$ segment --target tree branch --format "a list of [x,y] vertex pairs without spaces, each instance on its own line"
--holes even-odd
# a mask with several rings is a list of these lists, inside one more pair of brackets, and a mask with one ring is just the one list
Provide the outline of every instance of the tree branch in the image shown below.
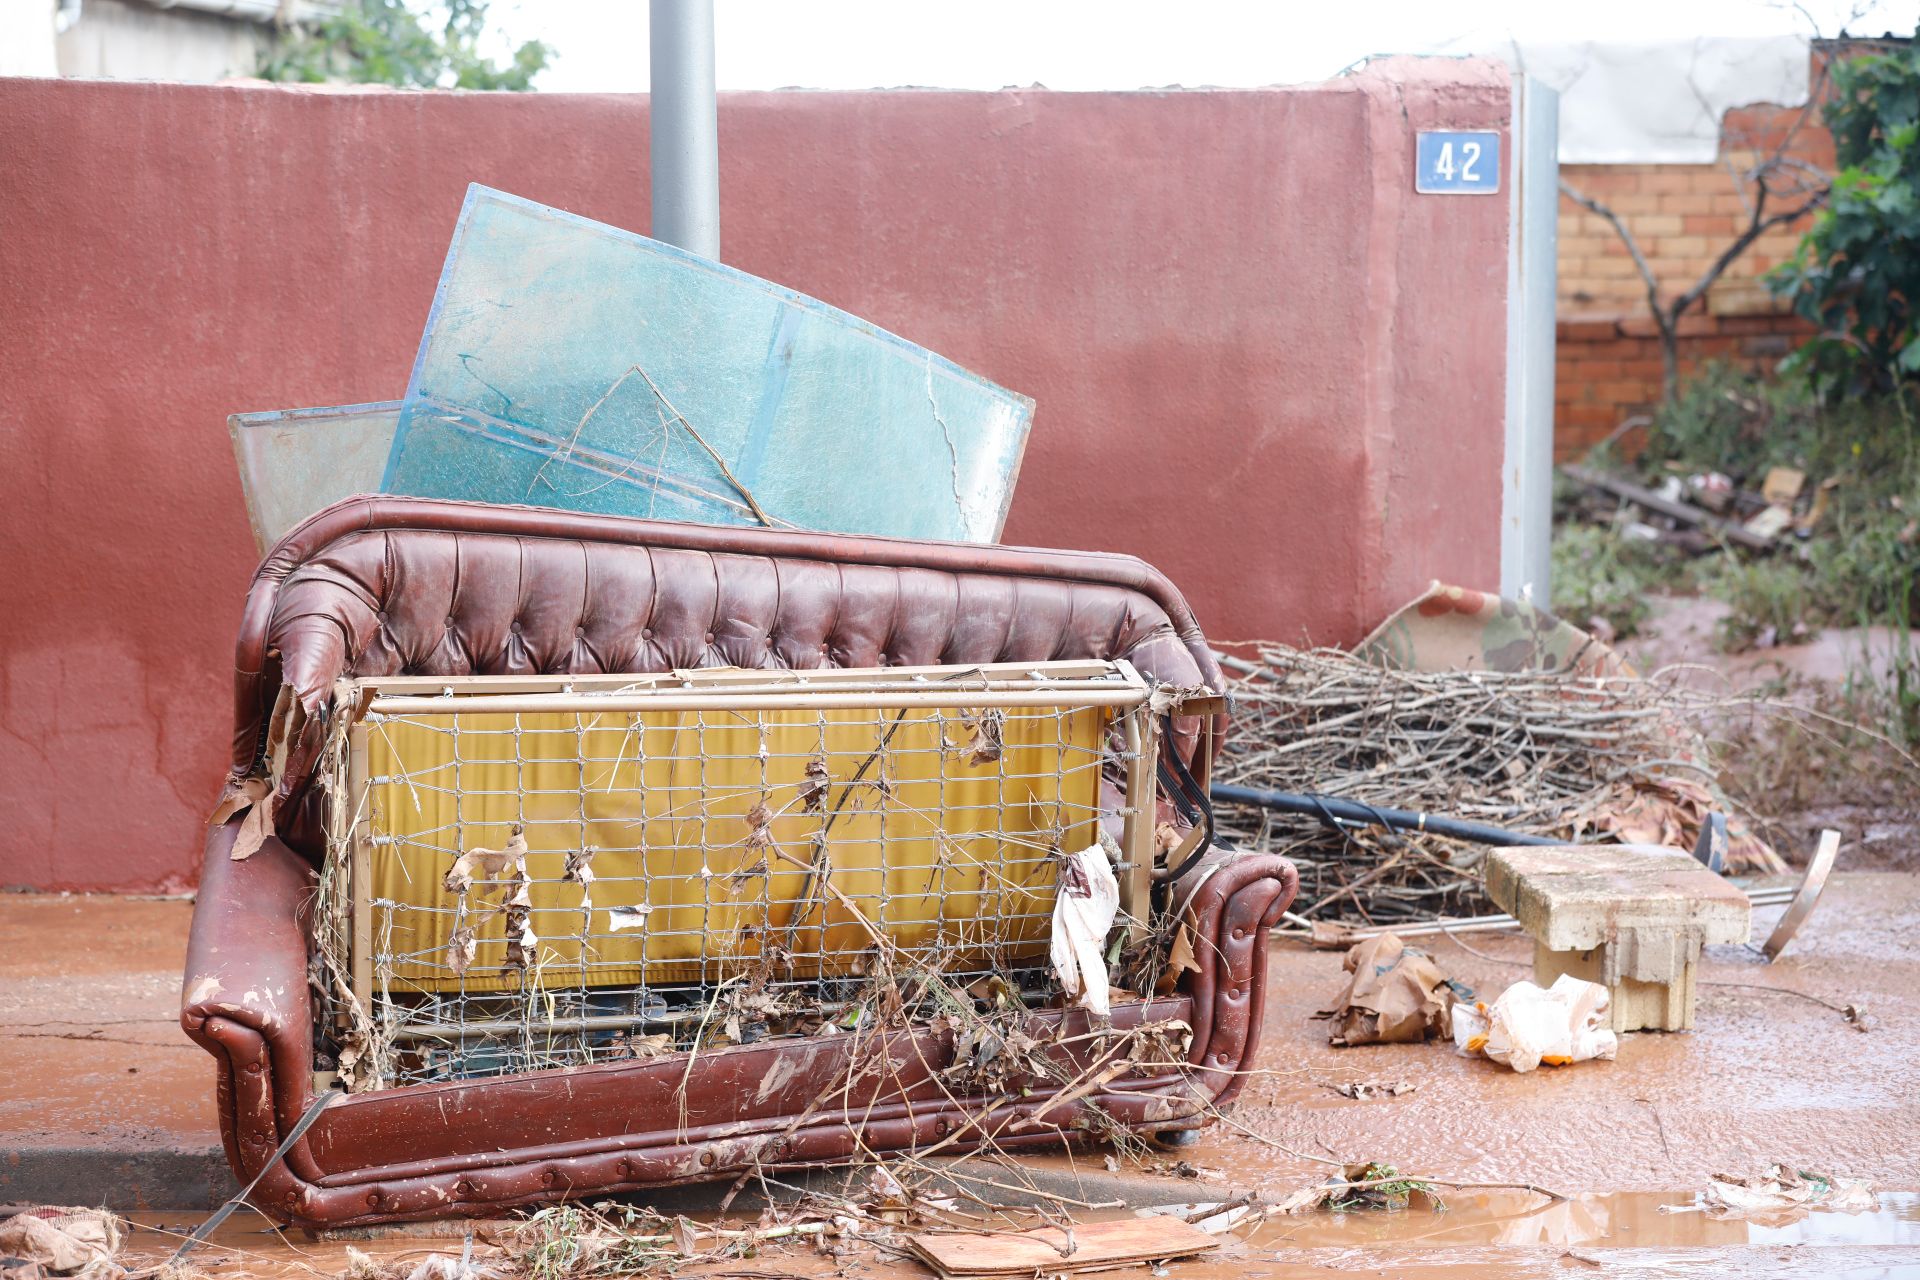
[[1668,336],[1670,327],[1659,301],[1658,280],[1634,237],[1619,215],[1609,207],[1582,193],[1563,179],[1559,183],[1562,195],[1610,223],[1625,246],[1646,288],[1649,308],[1663,336]]

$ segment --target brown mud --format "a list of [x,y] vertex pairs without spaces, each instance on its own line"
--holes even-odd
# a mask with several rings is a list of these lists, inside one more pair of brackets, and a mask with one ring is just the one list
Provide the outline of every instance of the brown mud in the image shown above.
[[[1218,1200],[1244,1188],[1277,1198],[1329,1174],[1328,1161],[1380,1161],[1408,1174],[1471,1182],[1531,1181],[1571,1196],[1559,1205],[1516,1192],[1441,1189],[1445,1212],[1322,1213],[1267,1222],[1211,1260],[1172,1264],[1168,1274],[1200,1280],[1363,1273],[1402,1276],[1920,1275],[1920,1141],[1920,951],[1920,876],[1847,871],[1845,857],[1825,899],[1784,958],[1772,966],[1744,947],[1709,949],[1694,1032],[1626,1036],[1617,1059],[1517,1075],[1439,1044],[1330,1048],[1324,1023],[1311,1018],[1342,986],[1341,955],[1284,943],[1273,948],[1259,1067],[1231,1115],[1193,1145],[1157,1157],[1163,1168],[1184,1159],[1197,1177],[1159,1177],[1131,1203]],[[188,905],[119,898],[0,897],[0,1174],[8,1153],[33,1148],[215,1146],[211,1061],[180,1034],[175,1017]],[[1774,1160],[1872,1181],[1882,1208],[1867,1216],[1818,1213],[1779,1227],[1658,1213],[1659,1204],[1686,1204],[1712,1172],[1752,1173]],[[225,1225],[203,1262],[214,1275],[339,1275],[348,1242],[276,1237],[244,1211]],[[1445,970],[1489,998],[1529,971],[1530,943],[1513,934],[1424,942]],[[927,1275],[872,1250],[837,1261],[798,1246],[685,1269],[682,1275]],[[167,1250],[158,1225],[184,1234],[203,1213],[144,1214],[133,1245],[149,1255]],[[1022,1161],[1057,1178],[1101,1176],[1100,1151]],[[353,1243],[371,1253],[458,1251],[461,1243],[409,1235]],[[1355,1081],[1414,1084],[1413,1092],[1358,1100],[1334,1092]],[[1820,1002],[1864,1005],[1874,1029],[1864,1034]],[[1764,937],[1779,909],[1756,912],[1755,937]],[[94,1201],[120,1194],[103,1184]]]
[[[1225,1237],[1216,1255],[1166,1264],[1166,1275],[1186,1280],[1323,1275],[1334,1272],[1457,1277],[1589,1274],[1598,1276],[1787,1275],[1897,1275],[1920,1266],[1920,1193],[1882,1194],[1876,1211],[1854,1214],[1807,1212],[1766,1224],[1685,1211],[1695,1198],[1687,1192],[1584,1195],[1553,1203],[1520,1191],[1445,1194],[1442,1208],[1325,1213],[1273,1218]],[[369,1240],[314,1239],[297,1232],[277,1232],[241,1217],[222,1225],[192,1260],[209,1274],[276,1280],[342,1274],[351,1248],[382,1262],[418,1262],[434,1252],[459,1256],[465,1246],[463,1223],[398,1229]],[[680,1276],[922,1276],[929,1273],[878,1245],[849,1244],[847,1257],[829,1258],[810,1244],[771,1244],[751,1256],[691,1261],[674,1271]],[[134,1214],[127,1261],[159,1262],[194,1225],[177,1215]]]

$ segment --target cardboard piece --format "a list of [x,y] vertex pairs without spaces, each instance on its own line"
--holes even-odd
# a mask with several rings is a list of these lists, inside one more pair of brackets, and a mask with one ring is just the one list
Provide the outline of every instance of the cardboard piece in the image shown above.
[[909,1244],[915,1255],[946,1278],[1049,1275],[1099,1270],[1197,1254],[1217,1248],[1221,1241],[1193,1224],[1159,1217],[1078,1224],[1068,1232],[1051,1226],[1015,1235],[1003,1233],[931,1233],[908,1236]]
[[1316,1017],[1331,1018],[1330,1043],[1342,1047],[1366,1044],[1419,1042],[1431,1036],[1451,1037],[1451,1009],[1458,996],[1449,979],[1426,952],[1407,947],[1395,934],[1386,933],[1359,943],[1347,953],[1343,966],[1353,977],[1333,1008],[1321,1011]]

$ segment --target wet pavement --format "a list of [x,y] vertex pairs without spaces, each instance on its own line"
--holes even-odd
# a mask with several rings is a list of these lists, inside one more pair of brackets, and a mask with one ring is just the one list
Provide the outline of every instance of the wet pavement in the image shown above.
[[[1332,1049],[1313,1013],[1341,988],[1340,954],[1276,945],[1259,1070],[1229,1121],[1176,1154],[1201,1170],[1200,1179],[1126,1177],[1130,1202],[1217,1199],[1242,1188],[1279,1195],[1327,1175],[1326,1159],[1388,1162],[1404,1173],[1468,1182],[1531,1181],[1574,1197],[1559,1204],[1509,1190],[1442,1189],[1445,1212],[1314,1214],[1271,1221],[1211,1260],[1172,1265],[1173,1277],[1329,1275],[1920,1275],[1920,1183],[1920,950],[1920,876],[1842,871],[1793,948],[1774,966],[1742,947],[1709,949],[1694,1033],[1628,1035],[1617,1059],[1519,1075],[1436,1044]],[[205,1203],[215,1192],[179,1186],[178,1160],[218,1169],[210,1060],[181,1036],[174,1019],[188,904],[108,898],[3,896],[0,911],[0,1202],[21,1201],[51,1166],[65,1177],[69,1200],[129,1206]],[[1685,1205],[1711,1172],[1753,1172],[1775,1159],[1871,1181],[1883,1194],[1876,1214],[1815,1214],[1777,1227],[1658,1212],[1661,1205]],[[220,1246],[244,1248],[214,1274],[337,1274],[345,1244],[279,1239],[242,1214],[222,1230]],[[1529,942],[1516,935],[1475,934],[1465,942],[1427,940],[1442,967],[1489,998],[1528,971]],[[1097,1155],[1036,1160],[1053,1185],[1107,1186]],[[826,1274],[835,1264],[797,1249],[730,1266],[767,1275]],[[1349,1081],[1411,1082],[1411,1094],[1355,1101],[1333,1091]],[[1867,1008],[1874,1030],[1859,1033],[1837,1012],[1788,991]],[[849,1262],[845,1274],[925,1274],[874,1255]],[[199,1216],[185,1208],[142,1216],[148,1224],[190,1228]],[[358,1245],[382,1252],[448,1247],[404,1237]],[[1756,912],[1756,936],[1764,936],[1778,909]]]

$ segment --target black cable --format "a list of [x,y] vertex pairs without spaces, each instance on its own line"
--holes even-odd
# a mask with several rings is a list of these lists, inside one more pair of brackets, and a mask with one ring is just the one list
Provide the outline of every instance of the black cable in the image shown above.
[[[1174,745],[1171,714],[1163,718],[1162,759],[1159,763],[1160,775],[1176,807],[1192,826],[1204,824],[1204,834],[1195,849],[1178,868],[1168,870],[1167,881],[1175,881],[1192,869],[1214,845],[1215,823],[1211,801],[1206,790],[1194,778]],[[1170,763],[1174,777],[1168,780],[1167,767]]]

